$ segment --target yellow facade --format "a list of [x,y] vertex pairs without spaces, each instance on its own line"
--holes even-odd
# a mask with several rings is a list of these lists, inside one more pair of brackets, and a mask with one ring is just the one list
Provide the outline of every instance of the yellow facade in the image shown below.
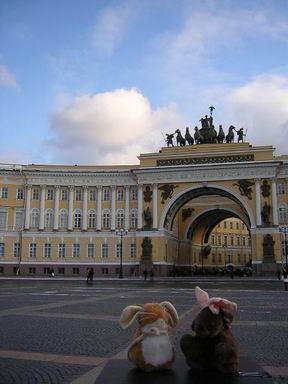
[[[163,148],[157,153],[139,155],[140,164],[128,166],[76,166],[0,164],[0,273],[12,274],[19,270],[21,274],[46,274],[51,267],[59,274],[70,275],[84,275],[88,266],[94,268],[96,275],[118,275],[121,264],[126,276],[141,274],[144,269],[153,269],[156,274],[167,275],[176,269],[182,274],[188,274],[193,266],[211,268],[233,264],[240,267],[250,263],[256,273],[274,273],[287,259],[283,236],[279,229],[287,224],[288,210],[288,157],[275,157],[271,146],[254,147],[248,143],[230,144],[203,144],[183,147]],[[221,226],[224,222],[235,225],[235,230],[225,232]],[[246,246],[237,245],[238,236],[248,238]],[[218,244],[218,235],[223,239],[227,234],[228,240],[227,246],[222,242]],[[243,223],[245,230],[236,231],[237,224],[242,228]],[[119,231],[122,227],[124,231],[121,238]],[[233,235],[234,245],[229,243]],[[210,245],[212,251],[206,253]]]

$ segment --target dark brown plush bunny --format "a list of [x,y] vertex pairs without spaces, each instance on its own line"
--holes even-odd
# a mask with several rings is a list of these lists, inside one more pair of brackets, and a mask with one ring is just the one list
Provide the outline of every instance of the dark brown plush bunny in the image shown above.
[[187,334],[182,337],[180,341],[181,348],[186,358],[187,364],[194,370],[217,370],[224,373],[230,373],[237,372],[239,368],[239,352],[231,330],[231,324],[233,320],[232,310],[237,308],[236,304],[220,298],[209,298],[207,293],[196,286],[195,292],[198,302],[203,309],[201,311],[194,320],[192,324],[192,329],[195,333],[195,336]]

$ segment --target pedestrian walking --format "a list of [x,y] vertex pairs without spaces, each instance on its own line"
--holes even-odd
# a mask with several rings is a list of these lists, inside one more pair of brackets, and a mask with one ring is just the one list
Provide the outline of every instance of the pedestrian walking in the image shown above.
[[147,275],[148,273],[146,269],[145,269],[143,273],[144,278],[145,282],[147,279]]
[[153,281],[154,277],[154,273],[152,269],[150,271],[150,280]]

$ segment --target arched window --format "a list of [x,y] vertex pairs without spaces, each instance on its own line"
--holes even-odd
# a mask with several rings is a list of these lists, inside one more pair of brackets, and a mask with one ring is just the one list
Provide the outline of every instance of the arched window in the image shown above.
[[122,209],[118,209],[116,213],[116,228],[124,228],[124,218],[125,218],[124,214],[124,210]]
[[31,212],[31,226],[35,228],[39,227],[39,209],[35,208],[33,208]]
[[68,224],[68,213],[66,209],[61,209],[60,212],[60,228],[67,228]]
[[286,204],[280,204],[278,209],[279,213],[279,224],[285,224],[287,220],[287,209]]
[[102,225],[104,229],[109,229],[110,227],[110,210],[108,209],[104,209],[102,215]]
[[96,211],[94,210],[89,210],[88,217],[88,227],[91,228],[96,228]]
[[82,214],[81,210],[75,210],[74,215],[74,228],[81,228],[82,218]]
[[137,224],[138,210],[135,208],[133,208],[130,213],[130,227],[133,228],[137,228]]
[[45,216],[45,227],[52,228],[53,226],[54,214],[52,209],[47,209]]

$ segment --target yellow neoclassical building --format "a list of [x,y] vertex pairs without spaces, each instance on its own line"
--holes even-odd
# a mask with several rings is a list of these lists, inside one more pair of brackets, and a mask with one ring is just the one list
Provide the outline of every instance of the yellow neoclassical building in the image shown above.
[[[225,266],[228,262],[240,267],[250,262],[256,274],[274,273],[287,259],[284,234],[280,232],[288,223],[288,156],[276,157],[272,146],[254,146],[248,143],[227,143],[223,144],[202,144],[160,148],[159,152],[139,154],[139,164],[126,166],[80,166],[0,164],[0,271],[1,275],[21,274],[44,275],[53,267],[56,275],[84,275],[88,267],[93,268],[96,276],[117,276],[122,269],[124,276],[136,275],[153,268],[155,275],[167,276],[176,268],[181,273],[189,273],[192,266],[204,267]],[[230,228],[220,228],[225,222]],[[231,233],[230,223],[235,226]]]

